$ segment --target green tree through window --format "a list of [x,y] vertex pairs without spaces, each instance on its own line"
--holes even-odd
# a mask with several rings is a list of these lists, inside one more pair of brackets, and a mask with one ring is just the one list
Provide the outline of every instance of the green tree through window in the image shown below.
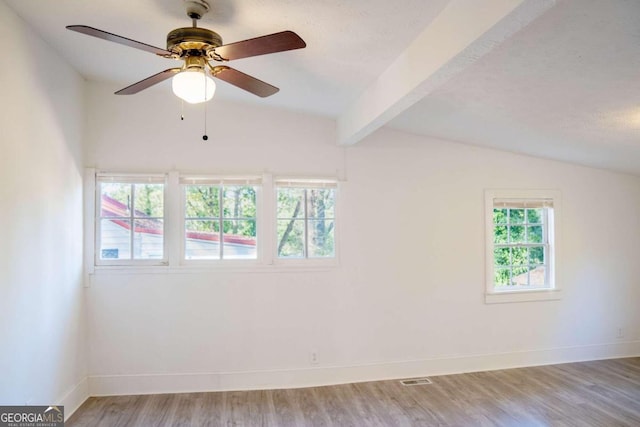
[[185,185],[185,259],[255,259],[257,255],[256,190],[255,186],[241,185]]
[[304,188],[280,186],[277,190],[277,255],[281,258],[326,258],[335,256],[335,188]]

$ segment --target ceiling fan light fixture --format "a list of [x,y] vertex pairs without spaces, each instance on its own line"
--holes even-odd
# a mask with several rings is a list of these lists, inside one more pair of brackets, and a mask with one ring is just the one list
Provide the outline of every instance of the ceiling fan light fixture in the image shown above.
[[207,76],[203,69],[195,68],[188,68],[175,75],[172,80],[172,89],[175,95],[187,102],[192,104],[205,102],[211,100],[214,95],[216,87],[215,81],[211,77]]

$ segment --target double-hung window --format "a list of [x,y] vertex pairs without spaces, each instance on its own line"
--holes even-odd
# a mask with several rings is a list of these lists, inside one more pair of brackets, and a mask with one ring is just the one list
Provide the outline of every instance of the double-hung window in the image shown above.
[[260,178],[239,178],[227,179],[188,177],[182,177],[181,181],[183,192],[184,225],[183,232],[183,251],[185,260],[205,260],[258,259],[257,209],[257,196],[260,185]]
[[336,181],[302,180],[276,180],[276,252],[278,258],[335,258],[335,206],[337,185]]
[[97,190],[96,199],[96,265],[121,264],[165,264],[166,260],[164,208],[165,204],[165,175],[143,176],[98,175],[96,177]]
[[558,192],[537,190],[493,190],[486,193],[487,225],[487,302],[518,301],[532,299],[551,299],[548,295],[543,298],[534,297],[512,296],[519,292],[526,296],[527,291],[543,291],[552,292],[557,291],[556,276],[559,197]]

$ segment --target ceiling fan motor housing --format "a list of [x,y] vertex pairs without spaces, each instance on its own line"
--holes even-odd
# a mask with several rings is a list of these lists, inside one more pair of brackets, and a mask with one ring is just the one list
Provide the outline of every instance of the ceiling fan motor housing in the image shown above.
[[204,28],[194,27],[186,27],[172,30],[167,36],[167,50],[176,53],[181,57],[188,56],[211,56],[210,52],[212,53],[215,48],[221,46],[223,43],[221,36],[215,32]]

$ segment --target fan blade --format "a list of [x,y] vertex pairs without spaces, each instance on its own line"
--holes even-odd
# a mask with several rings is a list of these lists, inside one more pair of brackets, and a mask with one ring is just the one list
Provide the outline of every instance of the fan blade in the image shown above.
[[120,44],[139,49],[162,56],[171,55],[173,54],[169,51],[140,42],[124,37],[91,27],[82,25],[72,25],[65,27],[68,29],[77,32]]
[[128,95],[135,94],[167,79],[178,73],[183,69],[180,68],[171,68],[173,69],[168,69],[144,79],[114,93],[117,95]]
[[225,66],[217,66],[215,67],[211,67],[211,74],[215,77],[226,82],[260,97],[268,97],[278,92],[280,89],[251,76],[229,67]]
[[215,48],[215,52],[224,60],[232,60],[249,57],[297,49],[306,47],[306,43],[295,33],[290,30],[229,44]]

